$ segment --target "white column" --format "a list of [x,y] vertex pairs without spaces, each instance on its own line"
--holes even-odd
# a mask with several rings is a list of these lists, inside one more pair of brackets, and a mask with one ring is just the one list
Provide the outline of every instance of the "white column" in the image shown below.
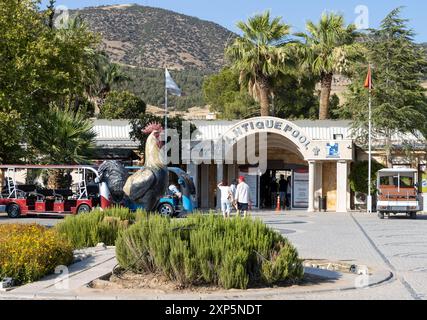
[[323,163],[321,162],[316,162],[315,181],[315,185],[314,202],[314,206],[315,210],[319,210],[318,196],[320,198],[323,194]]
[[[219,184],[224,178],[224,165],[222,164],[217,164],[217,179],[216,184]],[[217,209],[221,209],[221,193],[219,189],[217,189],[217,204],[216,202]]]
[[[347,179],[347,211],[350,212],[351,210],[351,191],[350,184],[348,178]],[[351,170],[351,162],[348,162],[347,165],[347,177],[350,174]]]
[[315,211],[314,206],[315,183],[315,179],[316,175],[315,173],[316,167],[316,162],[314,161],[310,161],[309,164],[309,201],[308,212],[313,212]]
[[346,161],[338,161],[337,164],[337,203],[336,208],[337,212],[348,212],[347,200],[348,182],[348,165]]

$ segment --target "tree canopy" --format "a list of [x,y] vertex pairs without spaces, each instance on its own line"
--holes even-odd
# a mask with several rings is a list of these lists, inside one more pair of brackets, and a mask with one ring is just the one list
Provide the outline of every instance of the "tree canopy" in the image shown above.
[[49,23],[50,11],[39,11],[39,1],[31,0],[16,1],[12,0],[4,0],[0,7],[0,118],[4,120],[0,134],[0,140],[3,144],[0,153],[2,162],[16,161],[22,152],[22,146],[29,143],[28,135],[29,129],[34,123],[37,115],[49,111],[49,104],[55,103],[64,107],[66,103],[73,104],[84,95],[85,86],[91,79],[93,70],[90,65],[91,58],[95,49],[99,42],[99,38],[89,30],[85,24],[72,19],[64,28],[52,28]]
[[104,103],[102,104],[98,118],[113,119],[135,119],[140,118],[144,114],[146,109],[146,105],[144,101],[135,95],[127,91],[110,91],[106,96]]
[[357,35],[355,24],[346,25],[343,16],[333,13],[324,13],[321,18],[318,25],[311,21],[307,22],[306,26],[307,32],[296,34],[303,39],[303,43],[298,47],[298,57],[300,66],[319,80],[321,84],[320,102],[319,111],[319,119],[324,120],[329,118],[329,107],[333,76],[336,74],[344,74],[348,72],[350,64],[360,57],[360,53],[362,48],[355,40]]
[[271,18],[269,10],[264,13],[256,15],[250,18],[245,22],[241,21],[237,23],[237,27],[242,30],[243,36],[236,39],[226,50],[226,55],[231,62],[231,67],[240,73],[240,84],[248,89],[249,94],[256,100],[260,102],[260,112],[261,116],[266,116],[270,115],[270,101],[273,90],[272,83],[279,74],[284,72],[288,72],[293,61],[289,57],[286,43],[290,34],[290,26],[282,22],[282,17]]
[[387,150],[387,164],[392,165],[392,137],[396,134],[401,135],[407,133],[418,134],[418,130],[427,134],[427,99],[425,95],[425,89],[420,85],[427,62],[423,51],[413,41],[413,32],[407,25],[407,20],[400,17],[401,8],[392,11],[383,21],[378,30],[370,30],[363,41],[366,48],[366,62],[355,65],[355,71],[352,76],[353,81],[349,88],[344,106],[341,111],[341,117],[352,118],[354,127],[358,129],[358,138],[361,143],[367,143],[368,113],[368,91],[364,87],[364,83],[368,69],[368,64],[372,64],[373,72],[372,111],[374,135],[385,137],[385,146]]

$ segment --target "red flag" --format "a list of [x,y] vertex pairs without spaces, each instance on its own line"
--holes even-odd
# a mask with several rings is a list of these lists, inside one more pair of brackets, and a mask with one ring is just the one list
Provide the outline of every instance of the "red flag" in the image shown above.
[[365,82],[364,87],[368,89],[372,89],[373,88],[372,83],[372,77],[371,66],[369,66],[368,72]]

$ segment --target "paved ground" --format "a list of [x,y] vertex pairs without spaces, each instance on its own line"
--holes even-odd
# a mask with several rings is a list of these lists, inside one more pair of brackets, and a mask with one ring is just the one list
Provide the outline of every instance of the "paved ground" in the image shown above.
[[[354,263],[360,265],[365,265],[376,270],[390,270],[395,275],[394,279],[384,284],[363,290],[334,291],[310,293],[296,293],[292,295],[291,299],[427,299],[427,216],[420,216],[418,220],[399,218],[380,220],[374,215],[359,213],[350,214],[334,213],[309,214],[304,212],[287,212],[278,214],[272,211],[255,213],[254,217],[261,219],[290,239],[298,249],[301,256],[306,259],[327,259],[338,262]],[[61,221],[61,219],[46,218],[28,218],[12,220],[0,214],[0,223],[16,222],[23,223],[32,223],[36,222],[44,225],[51,226]]]
[[418,220],[396,218],[388,220],[380,220],[374,215],[369,215],[362,213],[347,214],[335,213],[308,214],[303,212],[294,212],[277,214],[272,212],[254,214],[289,238],[297,247],[301,256],[306,259],[329,259],[335,261],[353,262],[374,268],[391,270],[395,276],[395,280],[380,286],[363,290],[334,293],[306,295],[300,298],[365,299],[427,299],[427,216],[420,216]]
[[25,217],[17,219],[12,219],[8,218],[7,214],[3,213],[0,213],[0,224],[5,223],[29,223],[27,224],[35,223],[50,227],[55,225],[63,220],[64,219],[60,217],[46,216],[39,216]]

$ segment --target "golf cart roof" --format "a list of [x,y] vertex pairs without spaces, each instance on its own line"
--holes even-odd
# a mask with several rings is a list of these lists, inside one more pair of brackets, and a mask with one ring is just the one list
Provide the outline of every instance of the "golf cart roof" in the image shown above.
[[380,173],[415,173],[419,172],[415,169],[405,168],[386,168],[388,169],[383,169],[378,172]]
[[390,177],[398,175],[406,177],[413,177],[416,175],[418,171],[416,169],[404,168],[394,168],[390,169],[383,169],[378,172],[378,177]]

